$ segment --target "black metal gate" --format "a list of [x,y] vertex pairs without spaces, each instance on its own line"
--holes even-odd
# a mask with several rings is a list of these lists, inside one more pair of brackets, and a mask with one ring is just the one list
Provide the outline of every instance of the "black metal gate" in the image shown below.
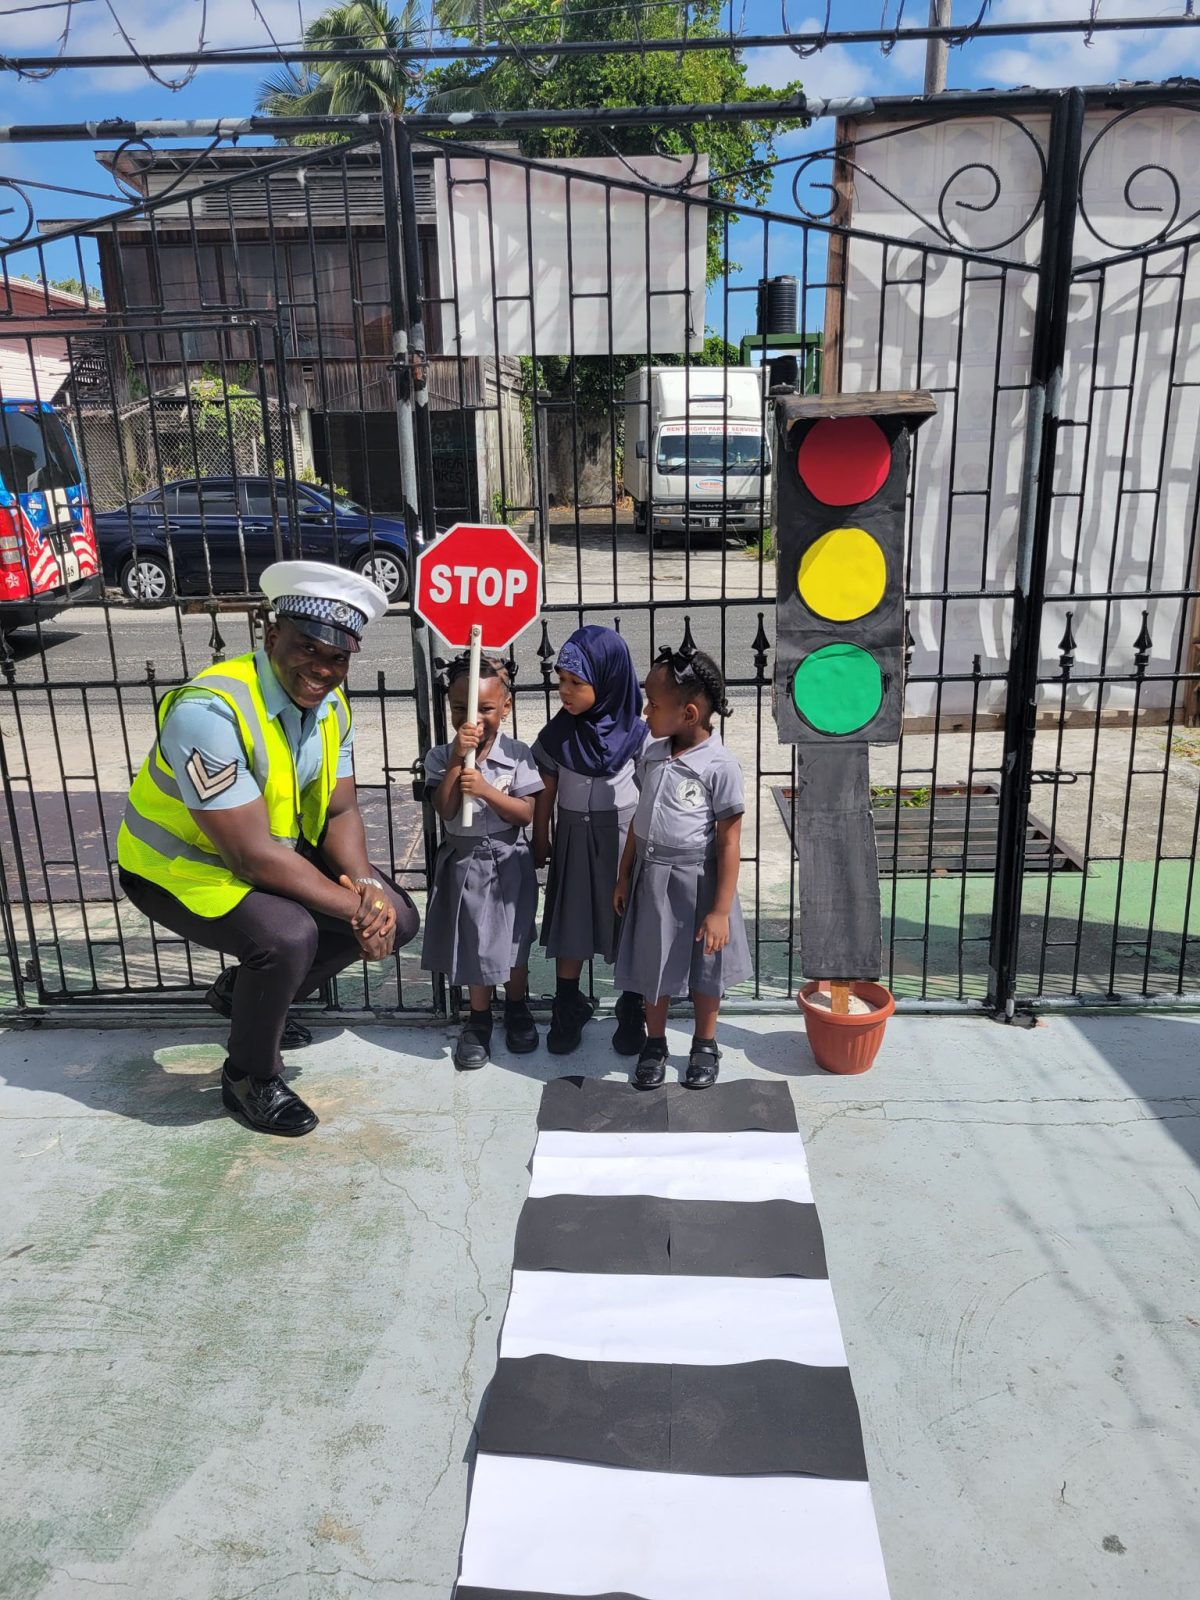
[[[792,205],[759,211],[712,198],[700,159],[620,156],[567,170],[494,143],[486,114],[448,139],[436,120],[217,125],[176,129],[115,128],[97,158],[129,202],[95,217],[40,221],[41,191],[25,182],[0,230],[0,394],[51,404],[74,438],[106,561],[104,597],[54,614],[44,601],[4,643],[0,718],[3,999],[16,1016],[192,1002],[218,959],[146,926],[119,895],[113,871],[115,828],[163,691],[261,637],[257,572],[279,553],[371,564],[397,591],[353,677],[358,781],[374,857],[420,897],[437,836],[415,781],[422,753],[444,732],[439,650],[405,598],[412,548],[455,519],[504,520],[525,534],[544,565],[543,623],[516,648],[516,733],[531,740],[552,708],[555,649],[584,620],[620,626],[643,666],[662,643],[698,643],[723,662],[734,710],[723,731],[747,771],[748,810],[741,891],[758,969],[742,1000],[785,1006],[797,983],[791,752],[776,743],[770,701],[774,582],[768,472],[732,493],[728,456],[714,464],[717,510],[690,483],[678,505],[631,502],[625,379],[643,365],[768,365],[772,382],[826,388],[930,388],[940,416],[917,444],[910,494],[908,720],[899,746],[872,753],[888,976],[902,1002],[961,1005],[1195,998],[1200,982],[1195,853],[1200,817],[1196,634],[1198,196],[1171,139],[1200,103],[1185,93],[1069,94],[849,104],[827,151],[791,158]],[[342,981],[332,1003],[347,1014],[442,1010],[448,999],[410,952]],[[760,282],[794,278],[794,325],[773,332],[759,323]],[[268,129],[332,142],[266,146],[237,141]],[[650,124],[663,113],[630,111],[613,118]]]

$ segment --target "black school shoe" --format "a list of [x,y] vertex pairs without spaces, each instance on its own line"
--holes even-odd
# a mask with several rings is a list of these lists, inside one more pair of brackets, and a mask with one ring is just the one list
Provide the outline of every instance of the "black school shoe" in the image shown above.
[[537,1049],[539,1037],[527,1000],[523,998],[515,1001],[506,1000],[504,1004],[504,1016],[505,1038],[508,1049],[515,1054],[531,1053]]
[[551,1023],[547,1037],[548,1052],[555,1054],[567,1054],[572,1052],[580,1045],[583,1029],[594,1013],[595,1003],[576,991],[572,994],[556,996],[553,1003]]
[[705,1089],[716,1083],[719,1072],[720,1052],[714,1039],[702,1040],[693,1037],[688,1065],[683,1082],[686,1087],[693,1089]]
[[490,1012],[480,1018],[470,1012],[462,1027],[452,1055],[455,1069],[462,1071],[477,1070],[489,1063],[492,1023]]
[[615,1014],[618,1025],[611,1040],[615,1053],[625,1056],[639,1055],[646,1039],[643,996],[629,992],[622,992],[616,1001]]
[[641,1050],[631,1081],[634,1087],[640,1090],[648,1090],[660,1087],[665,1081],[668,1062],[668,1055],[665,1039],[653,1040],[647,1039]]
[[[229,967],[224,970],[205,995],[206,1003],[225,1018],[231,1018],[233,990],[240,967]],[[310,1030],[289,1014],[286,1019],[280,1043],[280,1050],[288,1050],[306,1047],[312,1043],[313,1036]]]
[[221,1086],[223,1103],[228,1110],[255,1130],[279,1136],[294,1137],[305,1135],[317,1127],[319,1118],[278,1075],[265,1079],[249,1078],[233,1079],[229,1076],[226,1063],[222,1071]]

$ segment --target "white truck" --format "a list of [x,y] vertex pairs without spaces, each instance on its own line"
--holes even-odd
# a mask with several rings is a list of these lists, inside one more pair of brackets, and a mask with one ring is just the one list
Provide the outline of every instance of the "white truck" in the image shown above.
[[770,445],[765,413],[764,375],[760,367],[645,367],[629,375],[625,388],[624,483],[634,503],[635,528],[650,534],[652,544],[659,547],[668,536],[700,532],[735,534],[748,541],[759,538],[770,516]]

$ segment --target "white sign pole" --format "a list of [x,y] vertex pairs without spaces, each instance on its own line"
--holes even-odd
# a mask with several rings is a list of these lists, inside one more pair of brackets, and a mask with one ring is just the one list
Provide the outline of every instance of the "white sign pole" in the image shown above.
[[[467,721],[476,724],[478,717],[478,707],[482,628],[480,624],[472,624],[470,632],[470,648],[467,711]],[[461,821],[466,828],[472,825],[474,813],[474,801],[469,797],[465,797],[462,804]],[[476,752],[474,747],[467,752],[464,764],[466,770],[474,770],[476,766]]]

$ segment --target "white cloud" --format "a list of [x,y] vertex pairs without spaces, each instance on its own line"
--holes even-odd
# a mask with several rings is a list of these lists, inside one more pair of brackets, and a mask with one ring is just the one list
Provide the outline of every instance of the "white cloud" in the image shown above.
[[[829,99],[861,95],[902,93],[922,79],[925,47],[920,44],[900,44],[886,57],[875,44],[852,47],[836,44],[803,58],[786,46],[766,47],[745,52],[748,81],[779,89],[799,78],[808,97]],[[824,24],[824,18],[811,15],[791,24],[794,33],[818,33]]]
[[[137,51],[148,54],[174,51],[189,52],[199,49],[204,0],[113,0],[113,7]],[[270,48],[270,41],[263,21],[248,0],[208,0],[205,40],[208,48],[254,45]],[[73,54],[124,54],[128,49],[105,0],[95,0],[89,5],[74,8],[66,53]],[[67,12],[66,8],[5,18],[5,54],[57,54]],[[296,0],[258,0],[259,7],[277,40],[294,40],[299,34],[299,16]],[[178,69],[168,69],[167,76],[178,76]]]
[[[1122,33],[1096,33],[1089,45],[1082,34],[1044,36],[1025,42],[1016,36],[1009,44],[983,50],[970,44],[951,55],[951,79],[995,87],[1056,87],[1104,83],[1119,80],[1151,80],[1192,71],[1200,61],[1200,23],[1194,28]],[[988,15],[989,23],[1083,19],[1089,14],[1085,0],[999,0]],[[1115,11],[1106,14],[1152,19],[1183,14],[1182,0],[1121,0]]]
[[831,46],[817,55],[801,58],[786,45],[749,50],[745,55],[748,82],[780,90],[793,80],[799,80],[808,96],[814,98],[832,98],[858,95],[868,92],[869,74],[865,63],[843,46]]

